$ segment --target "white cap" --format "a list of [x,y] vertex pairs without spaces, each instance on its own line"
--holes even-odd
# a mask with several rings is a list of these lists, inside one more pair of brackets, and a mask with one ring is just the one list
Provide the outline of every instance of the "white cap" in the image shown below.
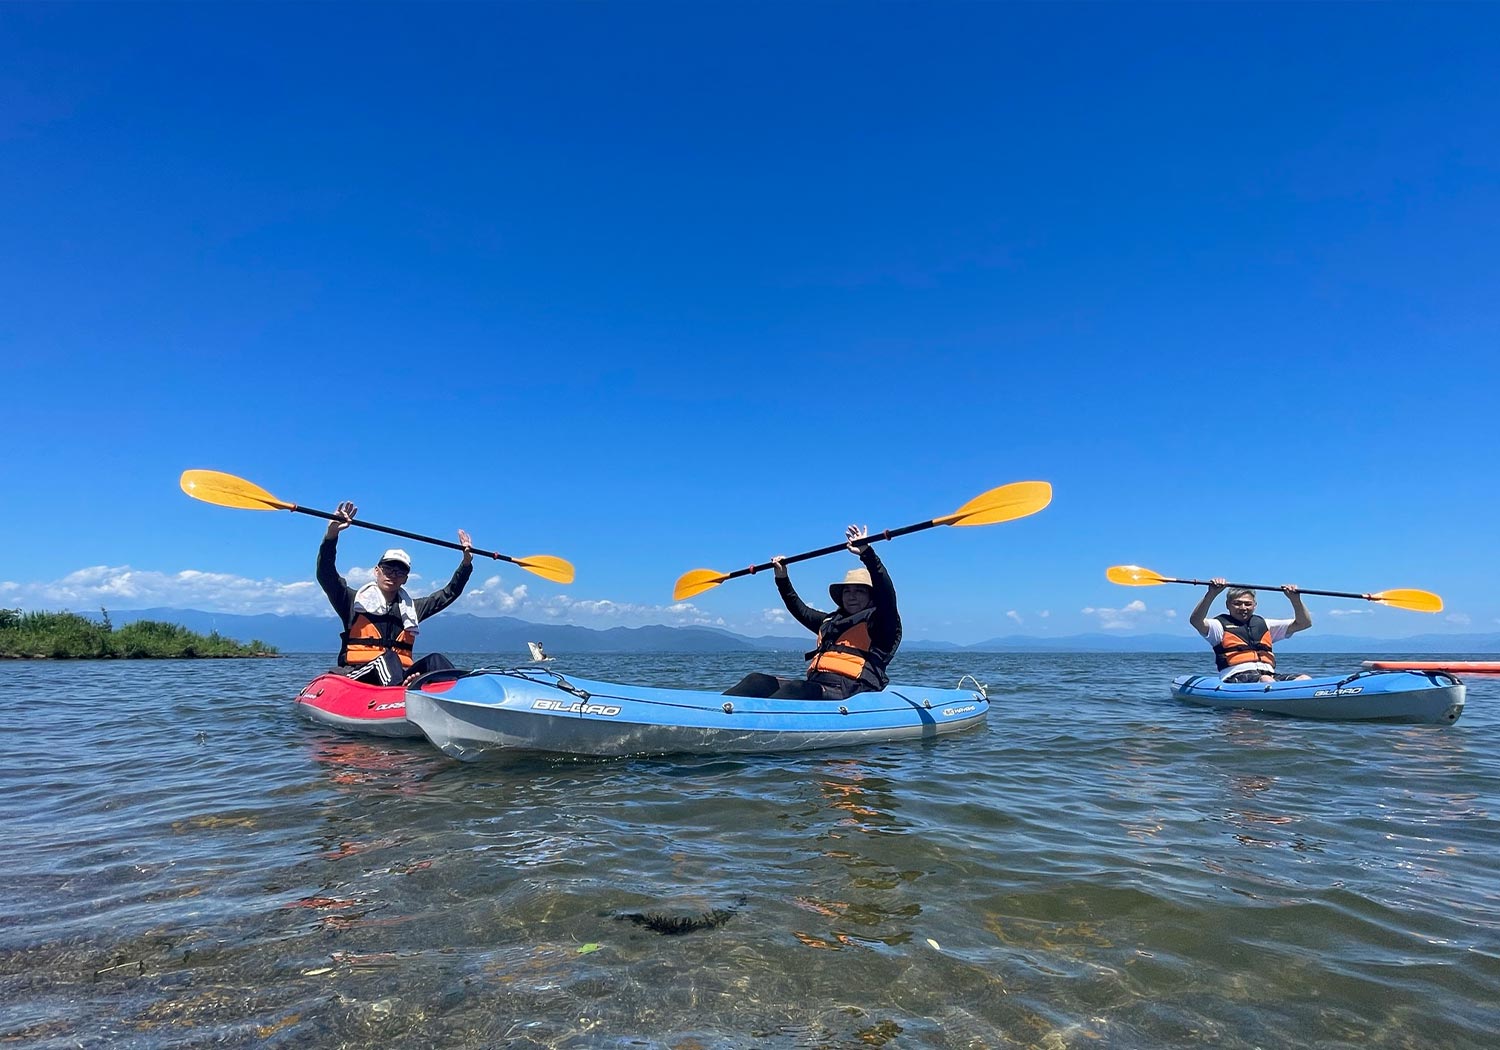
[[377,563],[392,562],[404,564],[409,571],[411,568],[411,560],[409,555],[404,550],[397,548],[393,548],[385,551]]

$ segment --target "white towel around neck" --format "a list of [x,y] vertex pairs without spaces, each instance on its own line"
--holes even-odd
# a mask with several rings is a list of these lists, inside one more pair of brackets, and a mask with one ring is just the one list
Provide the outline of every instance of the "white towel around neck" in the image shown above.
[[419,631],[418,620],[413,600],[405,589],[401,588],[395,603],[388,602],[376,583],[371,582],[360,588],[355,595],[354,608],[372,616],[388,614],[392,604],[396,605],[404,629],[414,634]]

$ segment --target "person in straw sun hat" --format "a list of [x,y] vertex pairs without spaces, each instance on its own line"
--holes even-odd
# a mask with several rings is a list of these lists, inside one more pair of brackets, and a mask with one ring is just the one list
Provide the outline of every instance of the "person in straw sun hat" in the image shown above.
[[888,681],[886,669],[900,644],[902,628],[893,584],[882,562],[869,544],[859,542],[868,536],[868,528],[852,524],[846,528],[847,548],[862,561],[862,567],[849,570],[843,580],[829,585],[829,594],[836,611],[825,612],[811,608],[798,596],[780,555],[771,559],[779,593],[789,612],[797,622],[817,635],[817,646],[805,656],[809,660],[805,679],[788,679],[754,672],[726,691],[725,695],[799,699],[843,699],[858,692],[883,689]]

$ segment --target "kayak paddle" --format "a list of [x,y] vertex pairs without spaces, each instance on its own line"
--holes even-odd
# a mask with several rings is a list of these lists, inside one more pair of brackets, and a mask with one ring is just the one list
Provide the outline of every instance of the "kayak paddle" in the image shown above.
[[[265,490],[244,479],[222,472],[206,470],[187,470],[181,475],[180,486],[186,494],[196,499],[226,507],[254,510],[288,510],[332,521],[343,520],[336,514],[304,507],[279,499]],[[573,582],[576,574],[573,565],[562,558],[548,555],[536,555],[519,558],[471,547],[472,553],[508,562],[551,581],[566,584]],[[464,547],[457,543],[367,522],[356,518],[351,525],[461,551]]]
[[[1444,604],[1439,596],[1430,592],[1414,589],[1395,589],[1377,593],[1359,593],[1297,588],[1300,594],[1360,599],[1420,612],[1435,613],[1442,610]],[[1112,566],[1105,573],[1110,582],[1127,586],[1149,586],[1170,583],[1206,586],[1211,581],[1194,579],[1177,579],[1163,576],[1149,569],[1133,565]],[[1280,586],[1240,584],[1230,583],[1225,586],[1264,591],[1281,590]]]
[[[854,542],[864,543],[891,539],[941,525],[973,526],[993,524],[1025,517],[1044,509],[1051,502],[1052,490],[1048,482],[1026,481],[1000,486],[975,497],[952,513],[913,525],[872,534]],[[710,569],[695,569],[683,574],[676,583],[672,597],[679,601],[703,592],[733,578],[749,575],[774,567],[771,561],[726,573]],[[841,543],[783,558],[784,565],[798,562],[845,550],[848,543]]]

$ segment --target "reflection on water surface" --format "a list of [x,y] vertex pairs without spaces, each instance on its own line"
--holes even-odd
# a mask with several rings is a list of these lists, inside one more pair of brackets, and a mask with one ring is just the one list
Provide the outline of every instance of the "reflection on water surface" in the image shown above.
[[[204,1045],[662,1047],[1492,1046],[1500,984],[1497,793],[1496,682],[1473,682],[1466,717],[1455,727],[1325,725],[1178,707],[1164,698],[1166,681],[1195,663],[1172,655],[913,655],[906,672],[946,685],[968,672],[992,686],[991,724],[979,732],[935,742],[798,755],[451,763],[421,741],[359,739],[296,720],[289,701],[323,658],[211,663],[7,664],[0,688],[19,720],[0,740],[0,807],[8,848],[0,859],[0,1042],[33,1047]],[[588,677],[685,686],[731,680],[768,662],[765,654],[558,657],[557,669]],[[1350,659],[1303,657],[1309,670],[1342,670]]]

